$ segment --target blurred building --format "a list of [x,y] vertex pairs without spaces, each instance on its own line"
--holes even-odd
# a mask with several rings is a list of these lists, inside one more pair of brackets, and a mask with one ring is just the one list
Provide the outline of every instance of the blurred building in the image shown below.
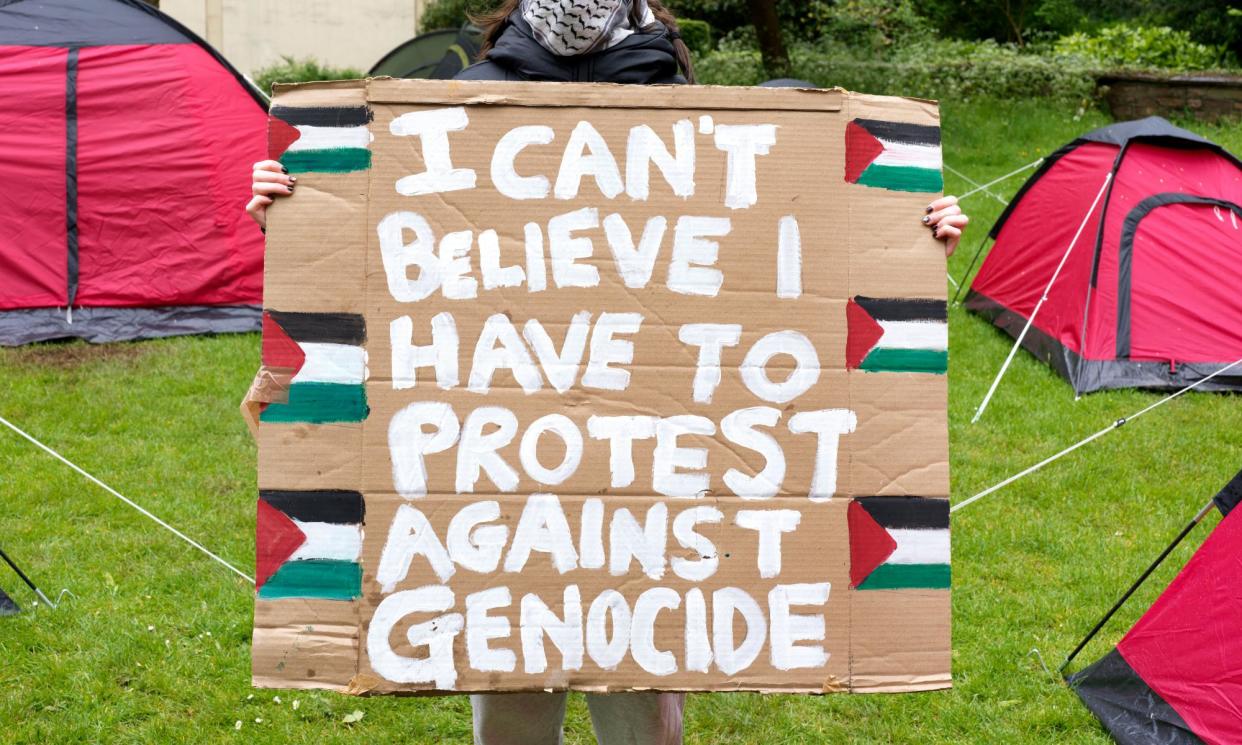
[[203,37],[245,74],[253,74],[256,69],[278,62],[283,55],[298,57],[312,56],[327,65],[353,67],[365,72],[388,51],[416,34],[422,10],[429,0],[159,0],[158,7]]

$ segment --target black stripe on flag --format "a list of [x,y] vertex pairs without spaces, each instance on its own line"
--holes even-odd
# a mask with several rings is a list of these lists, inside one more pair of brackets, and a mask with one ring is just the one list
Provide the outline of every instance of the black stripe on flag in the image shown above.
[[324,127],[347,127],[368,125],[373,117],[372,111],[366,106],[348,107],[304,107],[272,106],[270,115],[293,126],[306,125]]
[[878,139],[894,142],[917,145],[939,146],[941,142],[940,127],[860,118],[853,120]]
[[947,529],[949,525],[949,500],[918,497],[868,497],[855,499],[882,527],[893,529]]
[[345,344],[355,346],[363,344],[366,340],[366,329],[364,317],[358,314],[340,313],[306,313],[269,310],[270,317],[293,339],[298,342]]
[[298,491],[288,490],[260,490],[260,499],[289,516],[302,522],[319,522],[339,524],[361,524],[365,515],[365,506],[361,493],[356,491],[338,490]]
[[945,300],[916,298],[872,298],[857,296],[853,299],[876,321],[930,321],[947,322],[947,304]]

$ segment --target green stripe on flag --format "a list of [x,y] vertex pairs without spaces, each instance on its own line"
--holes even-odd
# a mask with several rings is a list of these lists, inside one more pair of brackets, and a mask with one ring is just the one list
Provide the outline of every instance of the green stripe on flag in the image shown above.
[[364,385],[309,382],[293,384],[290,388],[288,403],[271,403],[260,413],[260,421],[272,423],[312,423],[359,422],[364,420],[369,412]]
[[361,148],[333,148],[317,150],[298,150],[286,152],[281,156],[280,161],[291,173],[319,172],[334,173],[344,173],[369,169],[371,165],[371,150]]
[[940,170],[907,166],[891,166],[872,164],[860,175],[856,183],[868,186],[891,190],[913,192],[940,192],[943,188],[943,179]]
[[871,372],[909,372],[942,374],[947,371],[948,355],[946,350],[875,348],[862,361],[860,369]]
[[907,589],[950,589],[951,569],[949,564],[885,564],[878,567],[858,586],[859,590]]
[[258,598],[268,600],[296,598],[335,600],[352,600],[360,597],[362,572],[360,564],[341,560],[310,559],[286,562],[258,590]]

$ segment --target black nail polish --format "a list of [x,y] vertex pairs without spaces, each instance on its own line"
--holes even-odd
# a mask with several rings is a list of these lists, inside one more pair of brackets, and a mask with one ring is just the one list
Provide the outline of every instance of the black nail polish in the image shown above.
[[929,214],[933,211],[932,207],[930,205],[925,208],[925,212]]
[[[288,174],[289,172],[287,168],[282,166],[281,169],[283,173]],[[929,210],[930,212],[930,207]]]

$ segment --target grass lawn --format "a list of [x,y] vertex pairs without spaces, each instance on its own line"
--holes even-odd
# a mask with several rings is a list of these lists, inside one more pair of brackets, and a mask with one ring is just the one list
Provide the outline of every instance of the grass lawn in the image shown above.
[[[1036,650],[1053,669],[1092,623],[1207,498],[1242,466],[1242,397],[1192,393],[954,516],[954,690],[916,695],[828,696],[693,695],[688,702],[687,741],[694,743],[1104,743],[1110,740],[1073,695],[1042,668]],[[5,429],[0,431],[0,544],[51,594],[66,586],[76,594],[55,611],[42,608],[0,622],[0,742],[293,742],[470,742],[470,709],[464,697],[356,699],[330,693],[254,690],[248,681],[252,596],[246,584]],[[255,448],[236,410],[258,360],[259,337],[254,334],[112,345],[50,344],[0,352],[0,413],[247,570],[253,566]],[[952,310],[951,426],[953,493],[960,500],[1157,399],[1147,392],[1100,393],[1076,402],[1068,385],[1028,355],[1020,354],[982,423],[968,422],[1011,342],[975,316]],[[944,112],[946,162],[980,182],[1008,172],[1107,120],[1095,110],[1081,115],[1037,101],[948,105]],[[1153,599],[1210,529],[1205,525],[1155,576],[1082,659],[1101,655]],[[982,193],[965,202],[976,224],[951,266],[957,276],[1002,205]],[[567,741],[593,742],[583,699],[571,699]],[[1241,153],[1242,129],[1196,128]],[[6,569],[0,569],[0,584],[26,607],[33,597]],[[950,173],[947,188],[960,193],[970,186]],[[996,189],[1007,198],[1022,182],[1018,177]]]

